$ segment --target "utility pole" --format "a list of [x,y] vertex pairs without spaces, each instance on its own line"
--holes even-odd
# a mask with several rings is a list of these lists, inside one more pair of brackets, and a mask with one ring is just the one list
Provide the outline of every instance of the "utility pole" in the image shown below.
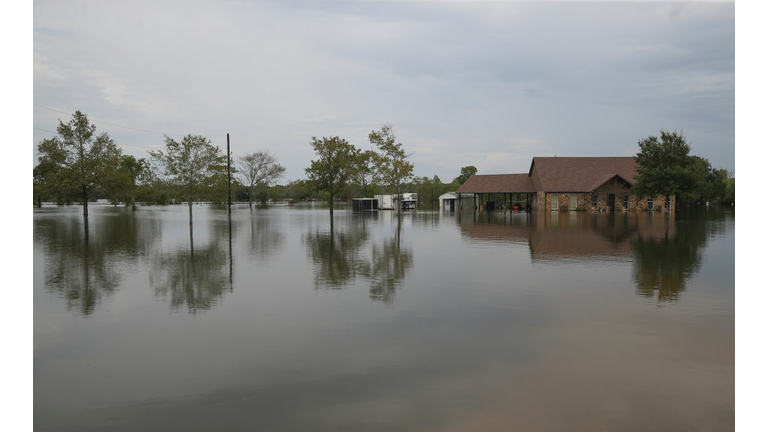
[[230,144],[229,133],[227,133],[227,167],[228,189],[228,195],[227,200],[228,210],[228,214],[231,214],[231,206],[232,202],[231,197],[231,159]]

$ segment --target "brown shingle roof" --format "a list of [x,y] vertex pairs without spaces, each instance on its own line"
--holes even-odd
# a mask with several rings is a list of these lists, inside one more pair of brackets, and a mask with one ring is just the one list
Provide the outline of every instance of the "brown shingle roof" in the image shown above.
[[483,175],[473,175],[463,184],[457,189],[456,193],[531,193],[536,191],[532,181],[528,174],[505,174]]
[[535,169],[539,176],[543,191],[548,192],[589,192],[617,175],[633,185],[636,172],[636,164],[633,157],[534,157],[530,168],[529,175]]

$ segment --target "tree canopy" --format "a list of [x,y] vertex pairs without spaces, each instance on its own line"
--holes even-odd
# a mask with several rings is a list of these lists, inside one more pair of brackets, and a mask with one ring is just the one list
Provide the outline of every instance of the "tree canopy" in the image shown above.
[[359,157],[359,150],[342,138],[337,137],[324,137],[320,139],[312,137],[311,145],[319,158],[311,161],[311,166],[305,169],[309,184],[317,191],[323,191],[329,193],[330,212],[333,213],[333,203],[334,197],[347,188],[349,182],[356,173],[356,162]]
[[363,196],[369,197],[368,190],[369,186],[375,186],[379,180],[376,165],[378,154],[371,150],[366,150],[364,151],[359,151],[357,155],[356,166],[355,179],[361,188]]
[[[379,131],[372,131],[369,135],[369,142],[378,149],[378,156],[376,159],[376,167],[378,175],[382,182],[396,191],[398,202],[402,194],[402,185],[413,176],[414,165],[409,160],[410,155],[404,151],[402,143],[396,142],[396,137],[394,133],[392,125],[386,123]],[[401,211],[401,206],[398,204],[398,211]]]
[[252,206],[253,198],[258,187],[265,188],[270,186],[282,176],[286,168],[277,162],[277,158],[266,151],[255,151],[257,152],[247,153],[238,159],[239,176],[248,193],[249,202],[249,206]]
[[201,187],[215,184],[221,173],[221,167],[226,165],[225,158],[218,147],[214,146],[211,141],[203,136],[187,134],[180,142],[165,135],[166,151],[150,151],[151,159],[159,165],[171,184],[179,188],[187,199],[189,207],[190,224],[192,224],[192,207],[193,197],[201,192]]
[[38,146],[40,168],[34,173],[39,192],[46,191],[57,197],[57,201],[67,196],[66,201],[69,201],[68,197],[74,194],[80,194],[83,200],[83,216],[88,217],[88,199],[93,190],[99,188],[107,188],[110,181],[114,180],[114,175],[119,165],[122,152],[107,133],[96,135],[96,126],[90,123],[84,113],[76,111],[69,122],[65,123],[60,120],[57,129],[57,136],[41,141]]
[[660,137],[652,136],[642,139],[638,143],[640,150],[634,158],[638,166],[637,170],[636,181],[632,188],[634,194],[641,197],[661,195],[667,197],[674,195],[683,200],[693,197],[698,189],[700,177],[700,163],[693,157],[689,156],[690,147],[681,133],[660,130]]
[[460,185],[461,185],[468,180],[471,176],[476,174],[478,169],[474,166],[466,166],[461,168],[461,170],[460,175],[454,180]]

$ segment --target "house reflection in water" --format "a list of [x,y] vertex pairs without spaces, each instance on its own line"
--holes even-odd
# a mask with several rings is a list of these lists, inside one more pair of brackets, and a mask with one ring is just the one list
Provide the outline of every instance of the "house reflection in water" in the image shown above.
[[470,220],[461,224],[461,232],[473,240],[509,242],[528,245],[532,262],[575,262],[592,263],[624,261],[632,263],[632,280],[637,286],[637,294],[662,301],[675,301],[685,289],[687,280],[698,270],[707,236],[705,223],[688,222],[681,224],[676,223],[674,215],[642,214],[595,214],[569,212],[562,214],[535,214],[517,219],[503,217],[495,220],[481,222]]

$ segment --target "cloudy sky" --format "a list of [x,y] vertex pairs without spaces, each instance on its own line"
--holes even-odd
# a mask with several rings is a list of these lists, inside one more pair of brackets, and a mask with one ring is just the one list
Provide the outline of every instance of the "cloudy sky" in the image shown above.
[[129,154],[148,158],[147,150],[163,148],[163,133],[177,139],[188,133],[205,135],[223,149],[229,132],[234,156],[257,150],[269,150],[288,169],[282,183],[301,178],[314,155],[309,143],[313,136],[339,136],[361,148],[369,148],[368,133],[389,122],[413,159],[416,176],[439,176],[446,183],[459,174],[461,166],[474,165],[484,174],[527,172],[532,156],[629,156],[637,152],[637,141],[663,129],[683,131],[694,153],[708,158],[714,166],[735,170],[735,8],[733,3],[637,3],[615,2],[584,3],[344,1],[340,2],[171,1],[125,2],[35,0],[33,14],[33,149],[75,110],[81,110]]

